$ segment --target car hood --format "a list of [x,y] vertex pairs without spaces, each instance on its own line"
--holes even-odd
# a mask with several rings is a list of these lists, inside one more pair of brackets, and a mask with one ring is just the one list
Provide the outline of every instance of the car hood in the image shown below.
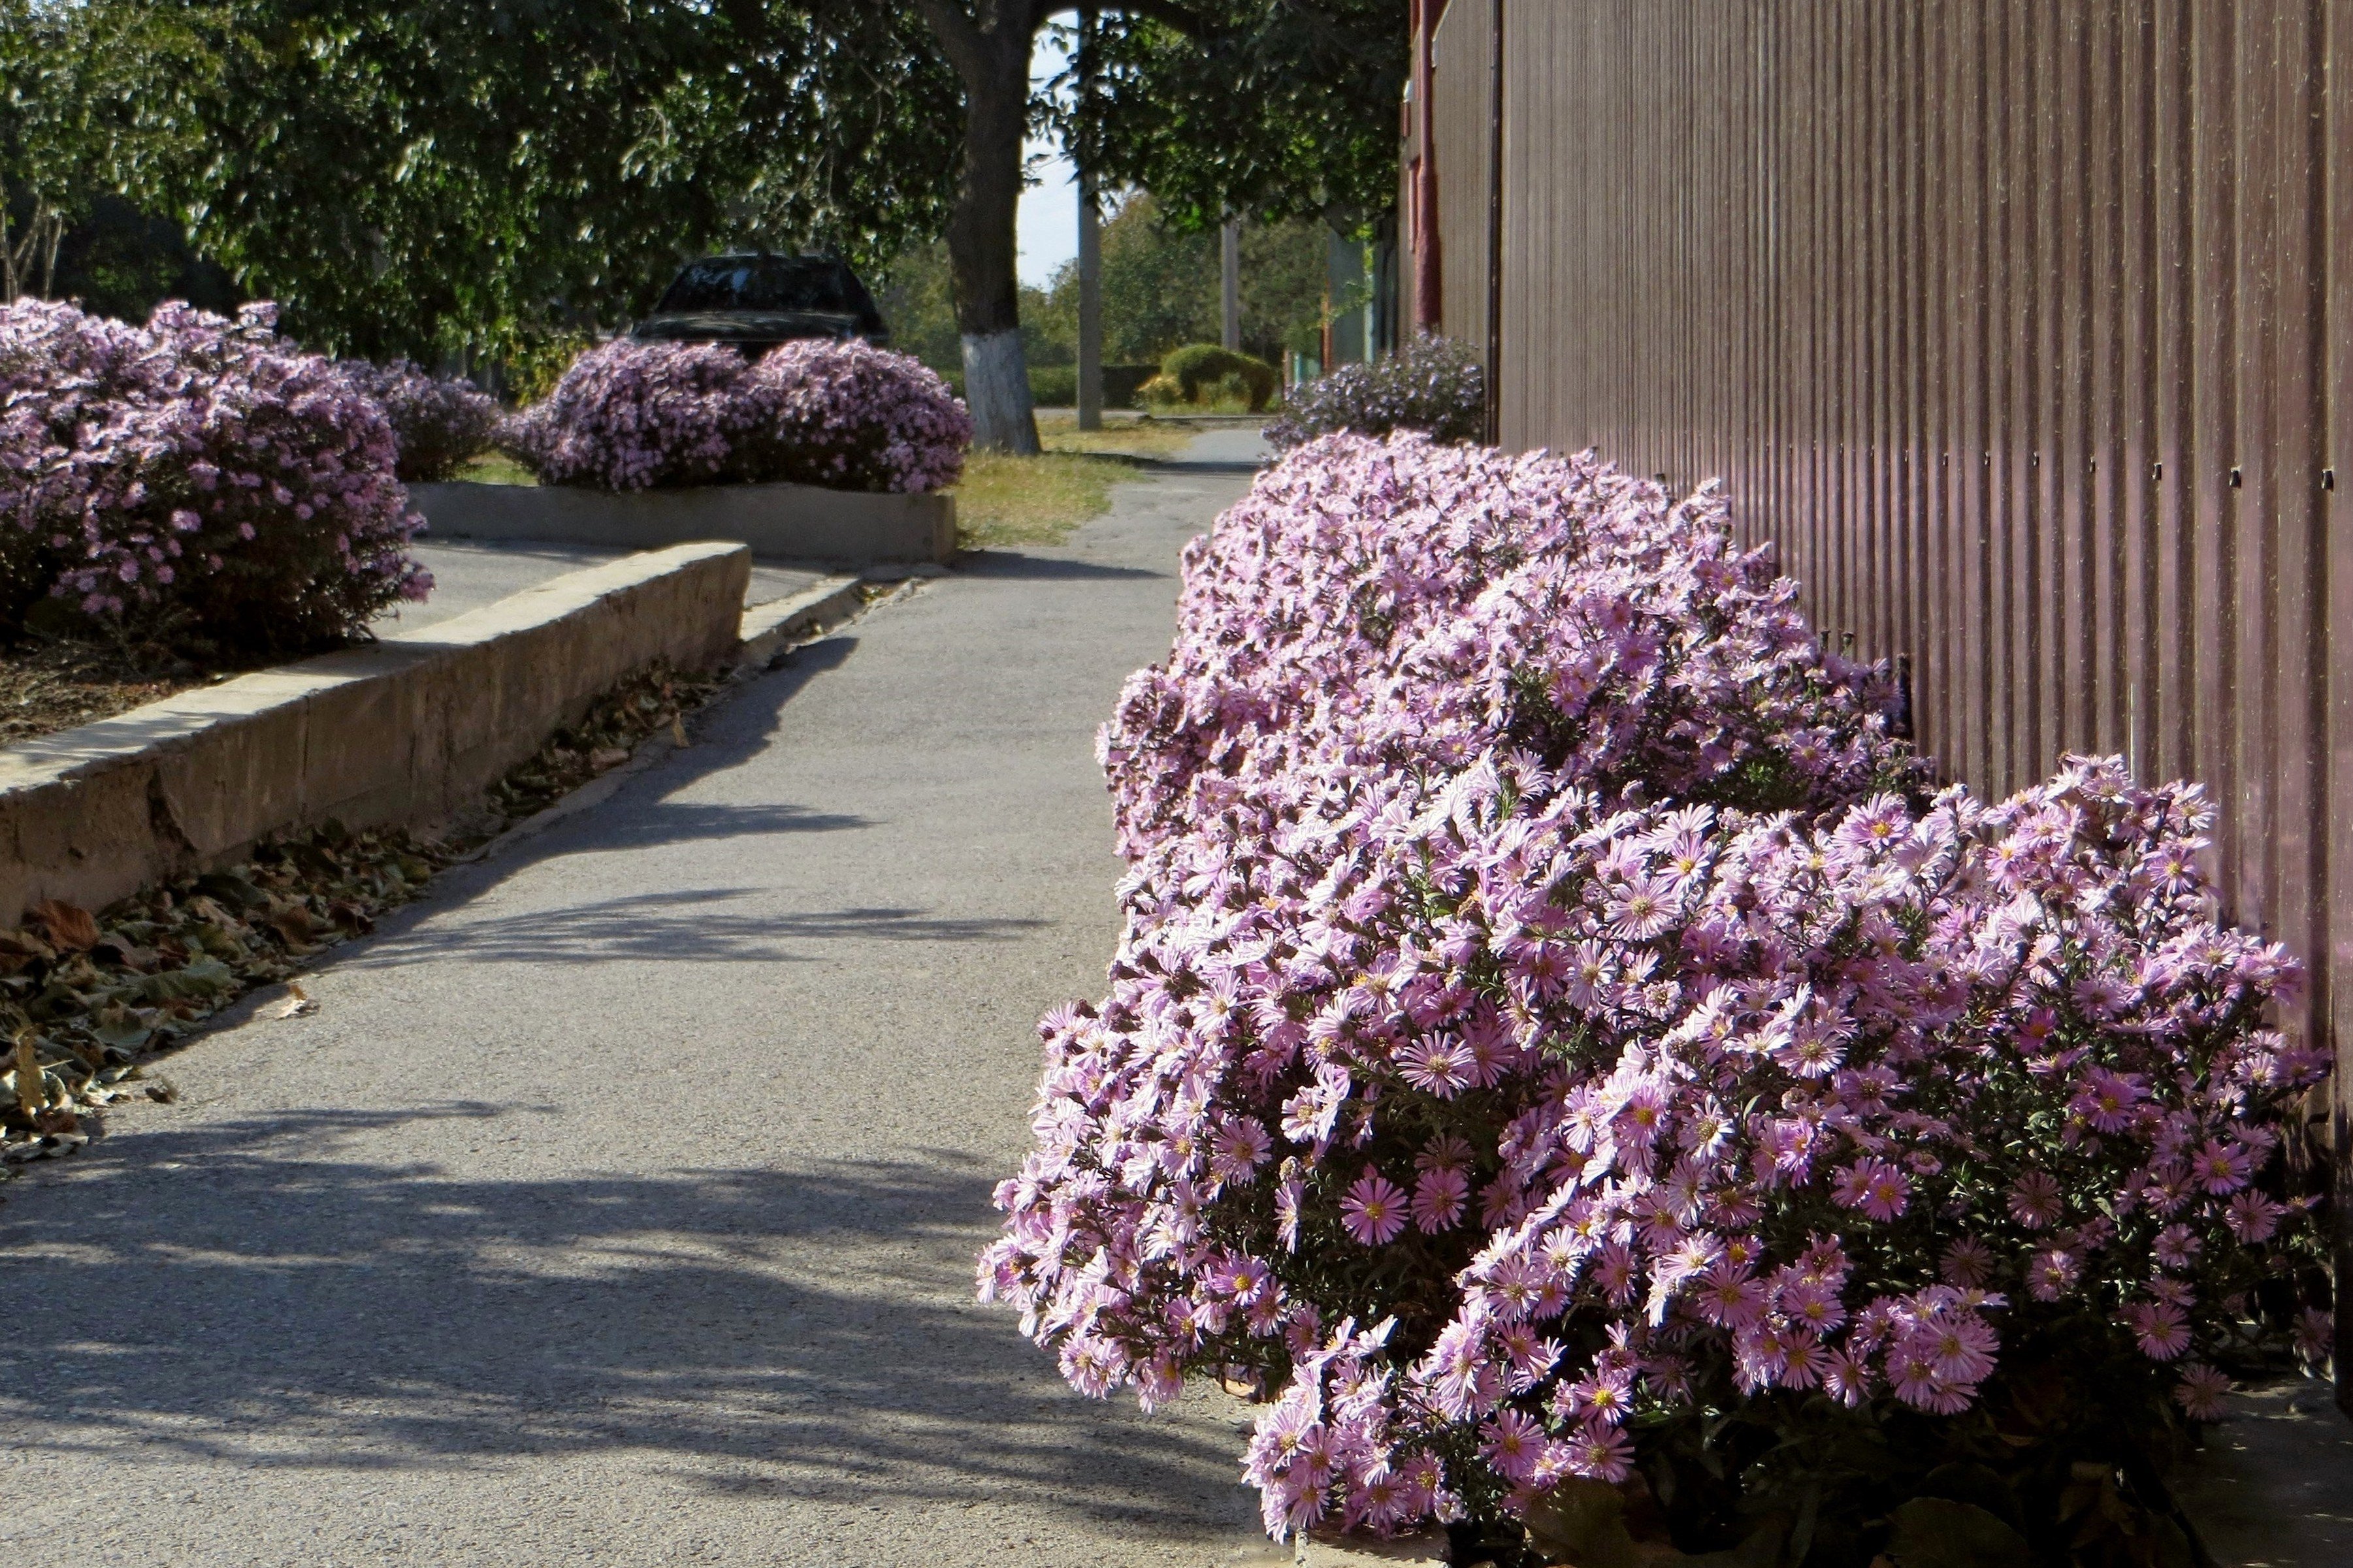
[[634,328],[631,336],[642,340],[701,342],[776,342],[816,337],[843,338],[857,335],[858,321],[851,315],[810,311],[714,310],[663,313],[646,318]]

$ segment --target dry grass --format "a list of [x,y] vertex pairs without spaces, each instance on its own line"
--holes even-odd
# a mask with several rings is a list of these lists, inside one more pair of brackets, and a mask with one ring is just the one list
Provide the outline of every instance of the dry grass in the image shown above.
[[1050,452],[1084,452],[1162,459],[1176,457],[1184,451],[1198,432],[1180,424],[1130,413],[1106,412],[1103,429],[1091,433],[1077,430],[1075,415],[1060,414],[1039,416],[1039,426],[1041,442]]
[[1109,510],[1111,487],[1134,474],[1133,461],[1120,457],[1050,450],[1034,458],[977,452],[968,455],[963,479],[955,489],[960,548],[970,549],[1059,542],[1080,524]]

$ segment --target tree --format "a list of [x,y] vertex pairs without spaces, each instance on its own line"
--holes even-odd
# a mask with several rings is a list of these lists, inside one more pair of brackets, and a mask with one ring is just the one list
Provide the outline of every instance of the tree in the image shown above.
[[1172,26],[1161,7],[1132,8],[1107,18],[1100,33],[1091,137],[1102,178],[1151,190],[1165,222],[1188,231],[1213,231],[1230,215],[1273,222],[1291,217],[1317,217],[1345,232],[1367,232],[1393,211],[1398,178],[1398,111],[1409,62],[1407,0],[1198,0],[1187,6],[1187,26]]
[[[728,242],[828,249],[870,266],[941,222],[956,141],[953,81],[918,24],[849,0],[221,0],[186,11],[207,57],[198,70],[159,52],[149,58],[140,99],[201,144],[202,156],[146,166],[134,194],[184,218],[201,248],[227,265],[248,290],[280,298],[289,329],[321,346],[348,353],[459,355],[501,352],[552,331],[612,321],[643,310],[683,256]],[[91,14],[153,11],[151,0],[86,0]]]
[[[0,0],[39,15],[72,13],[132,36],[141,18],[171,18],[108,100],[177,140],[179,154],[116,158],[117,187],[185,221],[197,247],[229,267],[243,288],[280,298],[290,330],[338,352],[469,353],[641,310],[681,255],[723,240],[828,248],[871,268],[945,228],[968,396],[984,446],[1034,451],[1013,239],[1026,133],[1059,113],[1029,82],[1034,41],[1068,0],[917,0],[913,12],[865,0]],[[1406,49],[1404,0],[1102,0],[1106,71],[1094,121],[1106,172],[1174,195],[1188,224],[1229,208],[1268,216],[1371,212],[1386,201],[1370,149],[1393,161],[1395,92]]]
[[1033,103],[1029,74],[1035,38],[1050,17],[1076,9],[1066,0],[915,0],[964,89],[965,132],[948,228],[967,390],[980,444],[1014,452],[1039,449],[1019,333],[1015,234],[1024,137],[1034,117],[1059,121],[1098,173],[1174,197],[1194,227],[1220,222],[1227,213],[1255,212],[1266,217],[1344,214],[1358,224],[1390,206],[1396,178],[1396,111],[1408,58],[1406,0],[1102,0],[1098,82],[1084,109]]
[[167,58],[201,70],[201,52],[183,16],[168,6],[82,6],[59,0],[0,0],[0,300],[54,292],[68,236],[107,195],[156,165],[192,156],[186,129],[152,112],[143,92],[149,60]]

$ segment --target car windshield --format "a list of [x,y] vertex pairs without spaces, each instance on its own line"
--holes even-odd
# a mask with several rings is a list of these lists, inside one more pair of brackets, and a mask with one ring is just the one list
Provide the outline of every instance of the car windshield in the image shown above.
[[868,307],[855,280],[839,263],[819,258],[718,258],[693,263],[681,271],[656,306],[659,311],[732,310],[809,311],[860,316]]

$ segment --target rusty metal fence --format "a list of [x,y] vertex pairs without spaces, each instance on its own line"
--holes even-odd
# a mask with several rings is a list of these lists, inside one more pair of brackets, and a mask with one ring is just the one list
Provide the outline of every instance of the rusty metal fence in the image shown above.
[[[2065,751],[2125,752],[2144,776],[2202,780],[2221,807],[2214,862],[2232,915],[2291,944],[2315,971],[2305,1026],[2339,1048],[2336,1146],[2353,1140],[2353,0],[1453,0],[1439,26],[1433,87],[1446,331],[1484,344],[1496,300],[1500,437],[1508,447],[1586,447],[1683,487],[1720,476],[1743,528],[1778,542],[1818,626],[1910,668],[1919,739],[1950,775],[2003,793],[2046,774]],[[1500,148],[1500,244],[1490,235]]]

